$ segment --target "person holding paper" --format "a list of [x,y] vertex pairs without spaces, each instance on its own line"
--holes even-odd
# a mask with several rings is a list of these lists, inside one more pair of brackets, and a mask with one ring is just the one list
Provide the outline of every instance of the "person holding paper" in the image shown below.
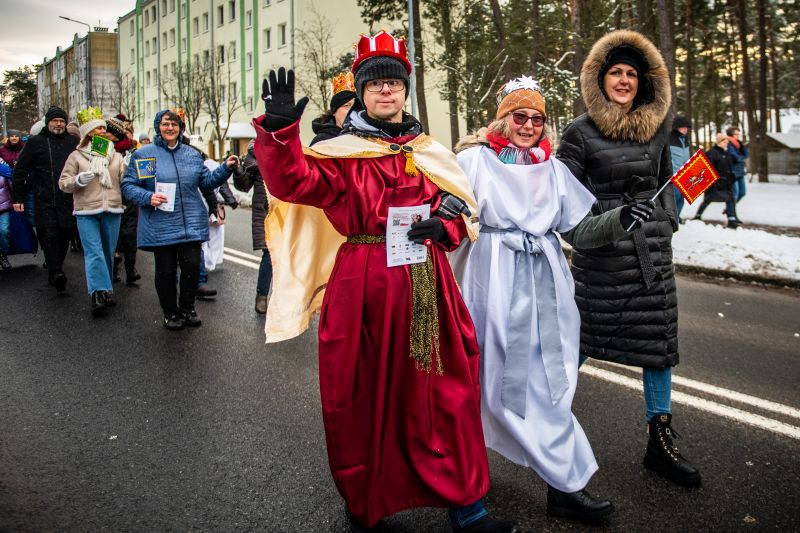
[[[155,267],[154,282],[163,313],[165,329],[176,330],[187,326],[196,327],[201,325],[194,304],[199,276],[201,243],[209,239],[207,211],[199,189],[213,189],[228,179],[238,160],[234,155],[212,173],[204,166],[200,152],[179,142],[185,126],[181,118],[176,112],[164,110],[156,114],[154,121],[155,137],[153,143],[142,147],[132,154],[129,166],[122,182],[122,192],[125,200],[140,206],[137,234],[138,247],[154,253]],[[177,265],[180,265],[180,295],[176,290]]]
[[115,150],[113,143],[106,138],[106,123],[99,108],[87,108],[78,112],[79,129],[81,140],[76,150],[71,153],[64,166],[58,185],[63,192],[72,194],[77,227],[83,246],[86,279],[91,301],[92,316],[102,315],[108,307],[114,305],[112,280],[114,252],[116,248],[123,208],[120,185],[126,167],[122,155]]
[[[649,219],[627,237],[611,245],[590,249],[576,246],[571,257],[577,303],[581,316],[581,355],[643,368],[645,414],[649,435],[644,461],[645,467],[681,485],[698,485],[702,476],[679,452],[673,441],[671,403],[672,367],[678,364],[678,307],[671,246],[673,232],[679,228],[673,187],[667,185],[655,199],[655,209]],[[583,64],[580,76],[581,92],[587,111],[572,122],[563,133],[557,156],[597,199],[592,213],[600,214],[616,207],[650,199],[669,182],[673,172],[667,135],[669,124],[665,123],[670,107],[671,95],[669,74],[659,50],[645,37],[635,31],[619,30],[606,35],[595,43]]]
[[496,118],[489,126],[461,139],[456,147],[458,162],[469,178],[477,200],[480,214],[480,240],[464,244],[451,256],[462,293],[474,321],[481,350],[481,407],[486,445],[517,464],[533,468],[548,484],[547,511],[551,514],[593,521],[614,511],[611,502],[593,497],[584,489],[598,467],[586,435],[570,409],[578,380],[580,317],[574,298],[574,285],[556,231],[573,245],[592,249],[624,238],[638,211],[645,220],[654,207],[647,201],[615,208],[595,217],[589,214],[595,199],[560,161],[552,157],[545,102],[538,82],[528,75],[505,82],[498,91]]
[[[422,132],[420,122],[402,110],[408,94],[410,67],[403,40],[384,32],[360,38],[352,68],[359,107],[350,112],[340,135],[305,148],[300,143],[298,123],[308,99],[294,100],[294,71],[271,71],[262,88],[267,113],[255,119],[257,163],[270,193],[278,200],[271,202],[266,227],[274,268],[274,286],[266,321],[267,343],[291,338],[303,332],[322,299],[319,332],[320,392],[331,473],[343,499],[351,531],[369,531],[384,517],[409,508],[428,506],[448,508],[453,532],[513,532],[515,525],[493,519],[481,502],[489,487],[488,463],[480,419],[478,352],[475,332],[445,254],[465,239],[478,237],[466,212],[475,213],[476,205],[467,180],[451,152]],[[389,207],[412,207],[430,204],[431,218],[410,224],[409,238],[428,248],[423,263],[387,266],[387,220]],[[468,206],[451,218],[443,217],[440,209],[446,192]]]

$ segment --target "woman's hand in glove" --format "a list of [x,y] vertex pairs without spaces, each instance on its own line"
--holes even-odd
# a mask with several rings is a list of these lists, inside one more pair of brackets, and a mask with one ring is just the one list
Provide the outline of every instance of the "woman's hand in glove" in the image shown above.
[[282,67],[277,71],[271,70],[269,74],[269,81],[265,78],[262,83],[262,99],[265,104],[266,115],[262,124],[266,131],[277,131],[286,127],[299,120],[308,102],[308,97],[301,98],[296,104],[294,99],[295,83],[294,70],[287,71]]
[[620,221],[622,226],[628,231],[633,231],[639,228],[649,219],[655,208],[654,201],[648,200],[643,202],[623,206],[620,213]]
[[89,171],[80,172],[76,177],[75,180],[78,186],[83,187],[87,185],[92,180],[96,177],[96,173]]
[[437,217],[431,217],[429,219],[413,223],[407,235],[410,240],[418,244],[424,244],[426,240],[430,240],[434,242],[443,242],[448,238],[442,220]]

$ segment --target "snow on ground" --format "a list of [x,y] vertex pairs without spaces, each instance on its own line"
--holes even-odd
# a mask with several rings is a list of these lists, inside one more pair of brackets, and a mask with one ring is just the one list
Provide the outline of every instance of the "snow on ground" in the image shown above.
[[[747,223],[800,228],[800,184],[796,175],[770,175],[770,183],[747,182],[747,194],[737,205],[737,214],[745,225],[737,230],[730,230],[723,226],[708,224],[701,221],[687,220],[673,238],[674,262],[678,264],[777,278],[800,280],[800,237],[780,235],[761,230],[747,228]],[[723,222],[727,219],[722,213],[723,203],[715,203],[707,207],[702,219]],[[692,218],[703,199],[699,199],[691,205],[685,205],[681,214],[683,218]]]

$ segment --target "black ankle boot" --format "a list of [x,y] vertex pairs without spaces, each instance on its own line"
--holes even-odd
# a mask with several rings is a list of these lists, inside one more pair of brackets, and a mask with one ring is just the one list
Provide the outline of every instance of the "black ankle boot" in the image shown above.
[[561,517],[568,517],[583,520],[595,520],[608,515],[614,512],[614,505],[608,500],[602,500],[594,498],[585,490],[570,493],[562,492],[548,485],[547,500],[547,512],[551,515]]
[[135,285],[137,281],[141,279],[141,275],[137,271],[135,268],[135,261],[129,261],[125,260],[126,281],[126,285],[130,286]]
[[122,281],[119,273],[119,267],[122,262],[122,258],[119,256],[115,256],[113,260],[113,269],[112,282],[116,283]]
[[184,324],[190,327],[199,327],[202,323],[193,307],[188,309],[181,309],[179,312]]
[[661,414],[655,416],[648,424],[649,438],[644,463],[645,467],[680,485],[687,486],[695,486],[701,484],[701,475],[698,470],[685,460],[673,443],[673,436],[678,436],[671,427],[672,414]]
[[107,307],[103,292],[104,291],[94,291],[91,296],[91,311],[92,315],[96,317],[103,315]]

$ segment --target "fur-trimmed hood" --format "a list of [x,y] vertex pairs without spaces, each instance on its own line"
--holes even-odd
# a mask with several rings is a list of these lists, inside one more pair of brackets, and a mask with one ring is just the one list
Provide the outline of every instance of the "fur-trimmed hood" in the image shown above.
[[[617,30],[606,35],[598,40],[593,46],[582,66],[580,77],[581,91],[588,115],[603,135],[614,140],[630,140],[642,143],[649,141],[657,132],[667,116],[671,102],[671,91],[669,75],[663,58],[652,42],[638,32],[627,30]],[[650,65],[646,76],[652,86],[654,98],[627,113],[619,106],[606,98],[598,82],[598,76],[610,52],[620,45],[629,45],[639,50]]]

